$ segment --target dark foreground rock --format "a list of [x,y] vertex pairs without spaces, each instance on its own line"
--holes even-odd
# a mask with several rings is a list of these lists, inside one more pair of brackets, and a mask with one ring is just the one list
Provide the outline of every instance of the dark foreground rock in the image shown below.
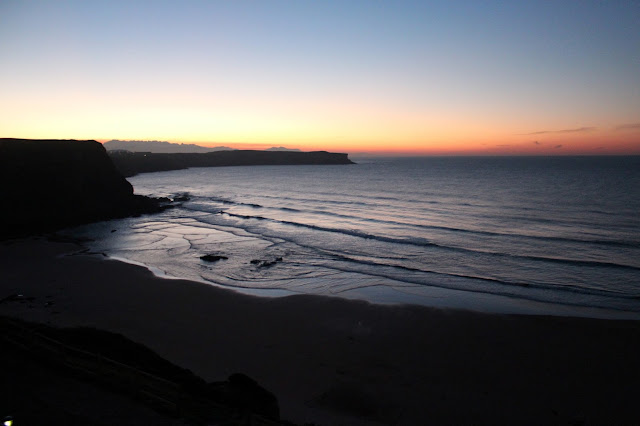
[[0,139],[0,174],[2,205],[0,212],[0,239],[51,231],[70,226],[96,221],[154,212],[160,210],[159,201],[150,198],[134,195],[132,185],[117,171],[102,145],[94,141]]
[[278,402],[276,396],[258,384],[256,381],[242,373],[233,373],[225,382],[216,382],[208,384],[209,395],[217,401],[242,412],[252,412],[270,419],[279,420],[280,415]]
[[232,374],[226,381],[207,383],[188,370],[177,366],[162,358],[146,347],[117,334],[90,328],[58,328],[0,317],[0,343],[4,344],[0,359],[4,367],[0,373],[0,379],[4,385],[0,392],[0,414],[13,416],[17,424],[101,424],[223,424],[292,425],[285,421],[279,421],[279,407],[277,398],[251,378],[241,373]]
[[215,262],[221,260],[227,260],[228,258],[227,256],[211,254],[207,254],[200,257],[201,260],[208,262]]
[[117,168],[124,176],[129,177],[140,173],[175,170],[197,167],[240,166],[259,165],[319,165],[342,164],[354,164],[348,158],[348,154],[340,153],[331,153],[323,151],[309,152],[275,151],[236,150],[232,151],[221,151],[205,153],[176,153],[170,154],[117,151],[113,151],[109,154]]

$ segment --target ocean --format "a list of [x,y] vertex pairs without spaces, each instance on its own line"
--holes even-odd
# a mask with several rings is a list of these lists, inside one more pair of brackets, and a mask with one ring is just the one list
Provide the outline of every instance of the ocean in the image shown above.
[[[129,178],[137,194],[177,199],[176,207],[155,215],[92,224],[67,231],[71,236],[92,238],[88,248],[115,258],[145,265],[160,275],[196,280],[259,295],[277,297],[290,294],[317,294],[367,300],[378,303],[408,303],[496,312],[640,318],[640,156],[618,157],[432,157],[363,159],[353,165],[269,166],[202,168],[143,174]],[[223,257],[211,263],[200,258],[207,254]]]

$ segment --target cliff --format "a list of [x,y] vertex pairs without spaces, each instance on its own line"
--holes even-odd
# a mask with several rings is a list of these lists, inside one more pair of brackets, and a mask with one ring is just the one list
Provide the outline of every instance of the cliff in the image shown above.
[[115,168],[102,144],[95,141],[51,140],[0,139],[0,177],[2,184],[3,207],[0,211],[0,239],[49,231],[89,222],[139,214],[158,210],[158,204],[156,200],[134,195],[132,186]]
[[124,176],[129,177],[139,173],[174,170],[197,167],[241,166],[256,165],[303,165],[354,164],[348,158],[348,154],[336,153],[331,153],[323,151],[311,152],[279,151],[236,150],[232,151],[221,151],[205,153],[181,153],[169,154],[115,151],[108,153],[116,167]]

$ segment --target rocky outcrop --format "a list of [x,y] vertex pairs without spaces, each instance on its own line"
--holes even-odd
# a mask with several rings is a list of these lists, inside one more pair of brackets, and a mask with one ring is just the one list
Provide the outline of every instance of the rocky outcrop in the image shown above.
[[95,141],[0,139],[0,170],[2,206],[0,210],[0,239],[50,231],[78,224],[156,211],[160,208],[156,200],[134,195],[132,185],[117,171],[102,145]]
[[278,401],[275,395],[261,386],[254,380],[246,375],[241,373],[234,373],[224,382],[215,382],[207,384],[210,397],[228,406],[245,413],[254,413],[265,417],[269,419],[276,420],[280,420],[280,413]]
[[[288,421],[280,421],[280,411],[277,397],[244,373],[234,373],[225,381],[207,383],[193,373],[166,360],[148,348],[121,335],[88,327],[74,328],[59,328],[7,318],[0,316],[0,333],[4,345],[0,357],[3,367],[7,365],[20,367],[0,369],[0,379],[18,386],[11,387],[11,400],[12,414],[20,413],[23,424],[104,424],[99,412],[116,412],[123,408],[121,419],[127,424],[155,424],[148,421],[133,421],[127,408],[110,405],[120,400],[111,398],[107,401],[95,400],[90,411],[96,410],[96,415],[87,415],[98,422],[87,421],[87,417],[71,415],[74,398],[90,384],[95,393],[101,389],[130,398],[137,403],[174,418],[181,418],[180,424],[271,425],[294,425]],[[41,392],[42,383],[47,383],[48,392]],[[59,391],[60,395],[53,396],[52,390]],[[33,410],[34,403],[40,410]]]
[[227,260],[228,258],[227,256],[212,254],[208,254],[201,256],[200,259],[207,262],[216,262],[222,260]]
[[108,154],[120,172],[127,177],[133,176],[139,173],[174,170],[197,167],[239,166],[258,165],[302,165],[353,164],[346,154],[321,151],[311,152],[278,151],[235,150],[233,151],[221,151],[205,153],[194,153],[172,154],[115,151]]

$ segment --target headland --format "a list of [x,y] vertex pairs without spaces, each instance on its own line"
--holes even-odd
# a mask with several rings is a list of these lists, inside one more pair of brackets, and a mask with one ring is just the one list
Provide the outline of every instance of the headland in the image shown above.
[[175,170],[193,167],[251,166],[262,165],[318,165],[341,164],[354,164],[348,158],[348,154],[338,153],[331,153],[324,151],[308,152],[278,151],[236,150],[201,153],[153,153],[118,151],[110,151],[109,154],[118,171],[125,177],[130,177],[140,173]]

